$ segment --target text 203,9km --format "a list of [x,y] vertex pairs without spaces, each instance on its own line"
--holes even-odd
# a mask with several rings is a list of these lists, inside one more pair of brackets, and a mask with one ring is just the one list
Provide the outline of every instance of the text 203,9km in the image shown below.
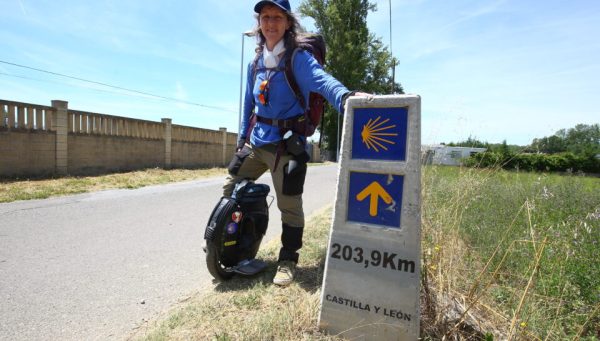
[[363,247],[355,247],[348,245],[342,245],[338,243],[333,243],[331,247],[331,258],[337,259],[363,265],[364,268],[371,266],[412,273],[415,273],[415,262],[398,258],[397,254],[384,251],[375,250],[365,253]]

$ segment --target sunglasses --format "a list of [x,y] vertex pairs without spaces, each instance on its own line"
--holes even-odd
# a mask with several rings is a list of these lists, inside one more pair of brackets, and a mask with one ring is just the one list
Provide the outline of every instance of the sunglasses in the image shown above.
[[264,80],[260,83],[259,88],[259,92],[258,97],[259,101],[263,106],[268,104],[268,99],[269,80]]

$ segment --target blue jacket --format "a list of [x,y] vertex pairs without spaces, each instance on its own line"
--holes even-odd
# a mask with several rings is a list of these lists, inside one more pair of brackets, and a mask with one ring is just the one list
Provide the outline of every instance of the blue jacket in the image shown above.
[[[288,119],[304,113],[303,107],[296,98],[294,92],[286,82],[284,69],[286,57],[282,57],[278,69],[271,77],[268,93],[268,101],[266,105],[262,105],[258,99],[260,83],[268,77],[262,58],[258,60],[256,77],[254,77],[254,61],[249,64],[247,74],[247,82],[240,133],[240,138],[246,138],[251,114],[254,107],[258,116],[273,119]],[[308,101],[310,91],[321,94],[338,112],[342,111],[342,99],[349,91],[346,87],[333,77],[324,71],[322,67],[313,56],[303,50],[298,50],[293,60],[293,72],[299,87],[306,101]],[[261,122],[257,122],[250,136],[251,145],[259,146],[280,141],[281,139],[279,128]]]

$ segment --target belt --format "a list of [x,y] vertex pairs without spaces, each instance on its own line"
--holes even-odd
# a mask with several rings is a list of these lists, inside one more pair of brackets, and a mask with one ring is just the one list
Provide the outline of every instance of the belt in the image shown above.
[[257,115],[257,121],[263,123],[281,128],[290,129],[294,127],[294,125],[299,119],[301,116],[303,119],[303,115],[299,115],[292,118],[286,119],[271,119],[263,117]]

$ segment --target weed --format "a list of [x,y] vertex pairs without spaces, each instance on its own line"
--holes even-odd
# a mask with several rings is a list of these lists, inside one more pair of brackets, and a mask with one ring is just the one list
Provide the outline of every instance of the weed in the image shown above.
[[[489,315],[494,317],[495,334],[500,338],[513,338],[558,340],[593,336],[600,326],[594,312],[600,298],[600,267],[597,244],[600,239],[600,225],[596,215],[600,207],[600,180],[593,178],[486,170],[480,170],[443,167],[425,167],[423,174],[423,229],[424,271],[428,272],[429,282],[438,296],[464,297],[466,304],[459,321],[467,319],[469,314]],[[438,306],[436,311],[445,310],[448,306]]]

